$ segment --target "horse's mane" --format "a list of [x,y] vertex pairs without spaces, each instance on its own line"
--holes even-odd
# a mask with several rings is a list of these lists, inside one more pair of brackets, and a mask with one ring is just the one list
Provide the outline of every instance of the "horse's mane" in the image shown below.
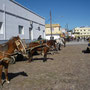
[[49,40],[46,42],[56,42],[56,40]]
[[16,38],[18,38],[14,36],[10,38],[6,43],[7,43],[11,41]]
[[9,42],[14,41],[13,39],[17,37],[11,37],[6,43],[0,44],[0,51],[4,51],[8,50],[8,48]]

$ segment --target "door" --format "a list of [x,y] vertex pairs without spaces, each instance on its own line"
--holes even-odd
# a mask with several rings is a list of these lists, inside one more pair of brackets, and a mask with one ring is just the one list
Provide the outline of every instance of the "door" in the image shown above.
[[32,40],[32,28],[29,28],[29,39]]

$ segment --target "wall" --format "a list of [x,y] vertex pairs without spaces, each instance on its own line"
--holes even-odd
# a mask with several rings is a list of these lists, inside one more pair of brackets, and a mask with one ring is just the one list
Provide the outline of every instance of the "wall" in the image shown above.
[[[30,21],[31,21],[33,22],[32,35],[31,34],[32,38],[33,39],[37,39],[39,35],[42,35],[43,38],[45,38],[43,31],[44,29],[45,31],[45,19],[31,11],[30,11],[26,8],[25,8],[19,4],[15,2],[8,0],[0,0],[0,21],[4,23],[4,34],[6,35],[1,35],[0,33],[0,39],[3,40],[3,39],[7,40],[11,38],[13,36],[19,35],[22,39],[29,39],[29,28],[31,27],[30,25]],[[18,26],[20,25],[24,27],[24,35],[19,34],[18,31]],[[38,30],[37,29],[39,25],[40,27],[40,31]]]

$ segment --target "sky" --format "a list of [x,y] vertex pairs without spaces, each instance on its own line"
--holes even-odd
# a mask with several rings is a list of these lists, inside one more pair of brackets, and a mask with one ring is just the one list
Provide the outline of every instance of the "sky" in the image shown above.
[[51,9],[52,20],[52,24],[61,24],[59,25],[63,28],[68,28],[70,30],[76,27],[86,26],[90,26],[90,0],[14,0],[19,3],[25,7],[29,9],[39,15],[45,18],[45,23],[48,24],[50,23],[50,11]]

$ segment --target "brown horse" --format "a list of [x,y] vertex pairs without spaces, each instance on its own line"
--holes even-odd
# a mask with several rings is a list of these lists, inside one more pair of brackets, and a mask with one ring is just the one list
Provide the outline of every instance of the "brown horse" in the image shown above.
[[[45,46],[49,47],[49,51],[53,51],[57,51],[56,42],[56,40],[41,40],[38,42],[42,44],[43,45],[47,45]],[[53,53],[54,52],[52,52],[52,53]]]
[[44,57],[43,62],[46,61],[47,55],[48,50],[49,52],[49,47],[48,47],[45,45],[43,45],[38,42],[32,42],[30,43],[29,44],[28,50],[29,52],[28,51],[29,58],[29,62],[33,61],[32,60],[33,55],[36,51],[39,52],[43,52],[44,53]]
[[29,53],[28,51],[29,55],[29,62],[31,62],[33,55],[35,52],[39,52],[42,53],[43,51],[44,57],[43,62],[47,60],[47,54],[52,46],[56,49],[55,40],[48,40],[50,41],[43,40],[39,40],[41,41],[33,42],[29,43]]
[[11,38],[8,42],[3,45],[2,43],[0,46],[0,83],[2,86],[2,79],[1,81],[2,75],[2,71],[4,66],[5,72],[6,82],[9,83],[8,76],[8,67],[11,56],[15,55],[15,51],[16,52],[26,53],[26,51],[22,42],[20,38],[19,37],[18,35],[17,37],[15,37]]
[[50,48],[54,48],[56,51],[56,43],[55,45],[56,41],[54,40],[49,40],[45,42],[43,42],[43,46],[45,44]]

